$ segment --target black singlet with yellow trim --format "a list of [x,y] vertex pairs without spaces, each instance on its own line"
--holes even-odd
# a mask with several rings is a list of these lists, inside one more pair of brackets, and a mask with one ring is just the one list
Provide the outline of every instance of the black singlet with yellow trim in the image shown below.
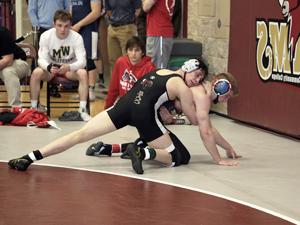
[[168,80],[173,77],[181,77],[177,74],[163,75],[158,75],[156,70],[145,75],[137,81],[130,91],[127,94],[120,98],[118,102],[111,108],[107,111],[112,121],[117,129],[119,129],[127,125],[131,125],[136,127],[138,131],[141,138],[148,142],[153,140],[168,132],[163,123],[159,115],[158,108],[164,103],[170,100],[167,91],[166,85]]

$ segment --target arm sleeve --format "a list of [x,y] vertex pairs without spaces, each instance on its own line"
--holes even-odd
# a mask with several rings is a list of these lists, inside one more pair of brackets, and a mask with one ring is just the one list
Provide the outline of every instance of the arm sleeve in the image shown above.
[[74,50],[75,50],[76,59],[78,59],[75,62],[70,64],[70,71],[75,71],[79,69],[85,68],[86,64],[86,52],[84,47],[83,38],[80,36],[78,36],[74,43],[77,43],[73,46],[76,46]]
[[38,22],[37,13],[37,0],[29,0],[28,3],[28,10],[27,10],[32,26],[39,26]]
[[112,106],[116,100],[119,95],[119,84],[120,80],[119,77],[120,71],[119,67],[120,67],[118,62],[117,62],[114,67],[112,75],[112,79],[111,79],[107,96],[105,104],[105,109],[106,109]]
[[48,40],[46,36],[43,34],[42,33],[39,44],[38,57],[38,64],[43,70],[47,70],[47,66],[49,65],[51,61],[49,55],[49,49],[47,44]]

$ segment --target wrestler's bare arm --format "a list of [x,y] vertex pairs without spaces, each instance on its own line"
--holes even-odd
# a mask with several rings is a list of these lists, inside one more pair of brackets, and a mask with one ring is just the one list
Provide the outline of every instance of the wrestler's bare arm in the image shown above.
[[220,165],[224,165],[231,166],[237,165],[237,162],[233,161],[223,160],[221,157],[217,148],[217,141],[215,137],[213,127],[212,129],[211,122],[209,116],[209,112],[211,104],[210,96],[205,94],[205,90],[202,86],[198,86],[196,87],[190,88],[192,91],[196,108],[196,113],[198,125],[200,136],[206,149],[210,154],[215,162]]
[[167,87],[168,93],[170,100],[179,99],[183,113],[185,114],[193,125],[197,125],[196,110],[193,100],[193,95],[191,91],[185,84],[182,79],[178,77],[173,77],[175,78],[171,78],[167,83]]
[[230,144],[219,132],[215,127],[212,127],[212,129],[217,145],[223,148],[226,152],[227,157],[229,158],[238,159],[236,158],[241,158],[242,156],[237,154],[233,148]]
[[142,5],[143,9],[146,13],[150,11],[153,6],[156,2],[158,0],[142,0]]

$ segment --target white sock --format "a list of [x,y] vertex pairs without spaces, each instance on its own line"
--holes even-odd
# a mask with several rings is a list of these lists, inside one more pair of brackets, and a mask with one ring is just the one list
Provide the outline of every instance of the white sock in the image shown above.
[[38,101],[36,100],[31,100],[31,107],[35,109],[37,108]]
[[87,101],[80,101],[80,111],[86,111],[86,109]]
[[145,157],[144,160],[149,160],[150,158],[150,153],[148,148],[146,148],[148,147],[144,148],[145,153]]

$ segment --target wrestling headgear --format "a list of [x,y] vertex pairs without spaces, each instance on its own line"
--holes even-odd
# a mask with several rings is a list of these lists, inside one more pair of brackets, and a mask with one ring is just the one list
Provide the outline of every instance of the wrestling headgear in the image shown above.
[[183,71],[189,73],[194,71],[200,68],[201,68],[200,65],[200,64],[199,60],[195,59],[191,59],[189,60],[184,62],[184,63],[181,68]]
[[231,89],[231,85],[229,81],[225,79],[220,79],[216,81],[213,86],[213,91],[217,96],[215,100],[214,101],[215,104],[218,103],[219,96],[222,96],[227,94]]
[[[186,77],[186,73],[190,73],[196,70],[201,69],[202,69],[204,73],[204,77],[203,80],[208,74],[208,66],[200,59],[192,59],[185,61],[181,68],[184,73],[184,81]],[[200,83],[202,81],[201,79]]]

